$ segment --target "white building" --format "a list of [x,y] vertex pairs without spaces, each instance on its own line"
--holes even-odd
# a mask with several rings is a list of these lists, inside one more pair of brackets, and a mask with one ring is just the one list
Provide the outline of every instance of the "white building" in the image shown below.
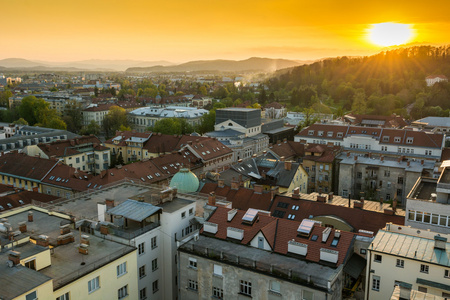
[[435,296],[446,298],[450,297],[450,262],[448,258],[450,254],[449,234],[442,234],[390,223],[382,230],[378,231],[377,235],[367,250],[366,281],[366,300],[390,299],[395,287],[399,286],[411,290],[415,290]]
[[427,76],[426,79],[427,86],[432,86],[436,83],[444,81],[447,82],[448,80],[448,78],[444,75],[434,75],[436,76],[429,75],[431,76]]

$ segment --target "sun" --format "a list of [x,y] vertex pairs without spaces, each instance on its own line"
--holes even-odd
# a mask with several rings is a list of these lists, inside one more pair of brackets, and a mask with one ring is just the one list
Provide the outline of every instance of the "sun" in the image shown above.
[[404,44],[412,39],[413,35],[413,30],[410,24],[393,23],[387,22],[389,23],[385,23],[373,24],[372,26],[368,31],[368,37],[371,42],[377,45],[382,46],[389,46],[400,45]]

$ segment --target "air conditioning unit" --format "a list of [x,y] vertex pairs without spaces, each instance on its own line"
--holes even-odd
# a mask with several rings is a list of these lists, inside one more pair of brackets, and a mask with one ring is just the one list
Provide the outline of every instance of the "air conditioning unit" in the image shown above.
[[195,234],[194,237],[194,241],[198,241],[199,239],[199,234]]

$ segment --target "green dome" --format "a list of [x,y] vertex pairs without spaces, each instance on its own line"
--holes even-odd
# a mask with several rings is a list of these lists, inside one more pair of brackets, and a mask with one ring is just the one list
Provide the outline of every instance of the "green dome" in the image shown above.
[[186,168],[182,168],[179,172],[174,175],[170,183],[170,187],[175,188],[177,188],[178,192],[183,193],[188,193],[195,192],[198,190],[199,186],[199,181],[196,175],[188,169]]

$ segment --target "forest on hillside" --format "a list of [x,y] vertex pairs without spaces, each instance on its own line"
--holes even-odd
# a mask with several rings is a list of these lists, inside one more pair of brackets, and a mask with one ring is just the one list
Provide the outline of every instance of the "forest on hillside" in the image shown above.
[[266,82],[269,94],[277,100],[284,102],[293,110],[298,111],[307,108],[313,108],[314,110],[339,115],[350,111],[361,114],[370,114],[387,115],[396,113],[405,117],[415,119],[427,116],[450,116],[450,82],[439,82],[428,88],[425,79],[429,75],[444,75],[450,79],[450,46],[435,47],[431,46],[413,46],[415,47],[401,48],[382,52],[373,56],[361,57],[342,57],[326,59],[315,63],[278,71],[273,77]]

